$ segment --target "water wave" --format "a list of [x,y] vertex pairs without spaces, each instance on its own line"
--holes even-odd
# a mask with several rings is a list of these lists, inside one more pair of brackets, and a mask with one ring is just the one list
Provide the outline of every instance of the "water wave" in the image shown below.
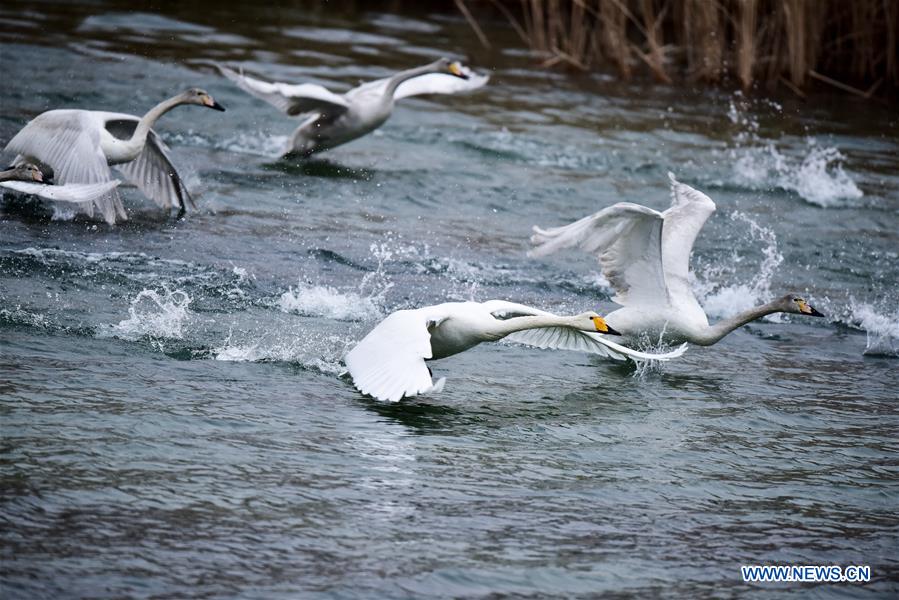
[[455,137],[450,140],[459,145],[493,157],[531,164],[542,167],[570,170],[602,171],[608,167],[608,157],[603,153],[597,152],[593,149],[578,147],[570,144],[554,145],[536,136],[510,130],[504,128],[498,131],[479,133],[476,143],[469,137]]
[[0,308],[0,324],[5,324],[17,326],[22,325],[43,329],[50,329],[55,326],[46,315],[39,313],[29,311],[19,306],[12,308]]
[[188,265],[192,263],[176,259],[163,259],[152,257],[142,252],[91,252],[71,251],[54,248],[40,248],[28,247],[23,249],[11,251],[15,254],[36,258],[46,263],[57,261],[61,258],[73,259],[89,263],[98,263],[106,261],[122,262],[134,264],[156,261],[156,262],[180,265]]
[[326,374],[337,375],[343,372],[342,358],[348,349],[354,342],[354,336],[340,335],[335,333],[307,328],[305,323],[296,326],[252,334],[253,340],[241,339],[244,334],[235,335],[231,330],[221,345],[212,349],[211,354],[214,360],[230,362],[281,362],[290,363]]
[[122,277],[134,283],[142,289],[160,285],[179,288],[201,300],[219,298],[227,301],[236,307],[253,301],[250,291],[256,284],[255,276],[232,263],[229,269],[176,259],[167,259],[151,256],[142,252],[85,252],[46,248],[29,248],[11,251],[16,260],[9,261],[9,270],[24,277],[37,269],[48,268],[61,276],[82,282],[89,281],[96,283],[120,285]]
[[203,148],[240,154],[245,154],[270,158],[276,158],[282,155],[288,147],[289,137],[285,135],[273,135],[261,130],[242,131],[226,138],[218,138],[205,133],[188,130],[168,133],[162,135],[167,144],[174,146],[187,146]]

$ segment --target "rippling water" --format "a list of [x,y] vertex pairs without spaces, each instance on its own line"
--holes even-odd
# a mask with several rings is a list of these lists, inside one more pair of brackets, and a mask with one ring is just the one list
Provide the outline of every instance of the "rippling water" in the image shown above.
[[[51,220],[48,210],[7,198],[0,214],[0,501],[3,597],[419,597],[655,595],[741,596],[740,564],[871,564],[874,582],[862,587],[766,585],[764,593],[887,596],[899,591],[899,422],[896,390],[899,385],[899,124],[888,108],[842,96],[768,102],[725,92],[687,90],[540,70],[518,48],[513,32],[486,22],[495,50],[480,50],[461,18],[410,8],[404,16],[362,11],[234,8],[178,6],[170,16],[129,12],[125,3],[78,6],[12,3],[0,8],[4,80],[0,144],[42,110],[66,106],[139,113],[186,86],[202,85],[229,109],[224,115],[189,107],[172,111],[159,125],[201,207],[181,223],[164,218],[133,189],[125,189],[132,220],[116,228],[83,220]],[[696,290],[715,319],[790,290],[803,292],[829,319],[774,318],[742,328],[712,348],[696,348],[662,369],[645,372],[582,355],[490,344],[432,365],[448,382],[444,393],[388,406],[362,397],[339,375],[341,355],[383,316],[396,309],[453,299],[507,298],[562,312],[611,309],[610,291],[590,258],[572,253],[537,262],[525,258],[530,225],[561,225],[620,199],[666,207],[666,171],[710,193],[719,208],[696,243]],[[406,100],[378,132],[303,164],[276,159],[294,124],[216,75],[210,62],[224,61],[273,78],[347,87],[449,53],[465,57],[494,77],[483,94]]]

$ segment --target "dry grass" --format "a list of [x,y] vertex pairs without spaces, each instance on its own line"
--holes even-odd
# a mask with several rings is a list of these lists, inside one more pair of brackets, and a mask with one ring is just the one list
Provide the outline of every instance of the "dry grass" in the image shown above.
[[798,93],[814,80],[870,97],[882,84],[894,90],[899,86],[899,46],[899,0],[456,0],[457,5],[493,7],[509,20],[532,49],[549,55],[546,65],[563,65],[582,70],[612,64],[625,79],[643,68],[659,81],[670,82],[677,78],[715,83],[735,79],[746,90],[758,84],[773,86],[783,84]]

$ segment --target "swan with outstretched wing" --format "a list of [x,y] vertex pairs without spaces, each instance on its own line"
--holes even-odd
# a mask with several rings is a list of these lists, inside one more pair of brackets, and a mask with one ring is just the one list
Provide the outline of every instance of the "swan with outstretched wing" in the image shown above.
[[481,343],[506,339],[513,342],[541,348],[569,350],[591,353],[618,360],[667,360],[679,356],[685,351],[684,347],[662,354],[644,353],[627,348],[604,337],[617,334],[598,313],[588,312],[574,316],[560,316],[523,305],[499,300],[485,302],[452,302],[417,309],[397,311],[385,318],[346,355],[345,363],[357,389],[380,400],[398,401],[404,397],[442,390],[446,380],[442,377],[435,385],[426,361],[444,358],[467,350]]
[[365,135],[381,126],[392,114],[395,101],[412,96],[431,94],[457,94],[473,91],[485,85],[490,77],[478,74],[457,62],[442,58],[433,63],[420,67],[399,72],[392,77],[365,83],[342,94],[332,92],[322,86],[310,83],[295,85],[284,83],[262,81],[221,65],[216,65],[221,73],[246,92],[268,103],[289,116],[302,116],[303,120],[291,137],[286,154],[297,154],[304,157],[336,147]]
[[790,294],[711,325],[692,291],[689,281],[689,263],[693,245],[704,224],[717,208],[707,195],[679,181],[669,172],[672,201],[670,208],[662,212],[637,204],[621,202],[565,226],[548,229],[535,227],[531,242],[537,246],[528,253],[533,257],[544,256],[561,249],[575,247],[595,255],[603,274],[616,292],[612,299],[623,306],[606,317],[609,324],[625,336],[633,338],[645,336],[670,343],[690,342],[700,345],[712,345],[735,329],[751,321],[776,312],[823,316],[798,295]]
[[[225,111],[206,91],[193,88],[160,103],[142,117],[121,113],[74,109],[51,110],[38,115],[23,127],[9,142],[4,151],[15,153],[14,165],[33,164],[38,166],[46,178],[52,178],[56,185],[83,184],[105,184],[113,179],[110,167],[115,166],[136,186],[163,209],[178,208],[180,217],[185,212],[186,204],[192,202],[166,146],[151,127],[164,114],[179,105],[197,105]],[[112,185],[102,194],[77,206],[91,217],[95,207],[109,224],[128,219],[117,190]]]

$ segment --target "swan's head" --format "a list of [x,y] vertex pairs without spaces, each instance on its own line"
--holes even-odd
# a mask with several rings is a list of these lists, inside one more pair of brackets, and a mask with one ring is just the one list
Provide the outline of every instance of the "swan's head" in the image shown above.
[[215,101],[209,93],[204,90],[197,88],[191,88],[181,94],[181,102],[184,104],[194,104],[224,112],[225,108]]
[[13,167],[9,168],[6,173],[13,180],[24,181],[44,182],[43,175],[39,168],[34,163],[23,163]]
[[807,315],[817,317],[824,317],[824,315],[811,306],[804,298],[795,294],[787,294],[777,302],[783,312]]
[[589,311],[575,317],[577,327],[582,330],[610,335],[621,335],[620,333],[607,324],[604,318],[593,311]]
[[437,61],[434,64],[435,71],[441,73],[446,73],[464,79],[469,79],[469,75],[466,69],[457,61],[451,61],[447,58],[442,58]]

